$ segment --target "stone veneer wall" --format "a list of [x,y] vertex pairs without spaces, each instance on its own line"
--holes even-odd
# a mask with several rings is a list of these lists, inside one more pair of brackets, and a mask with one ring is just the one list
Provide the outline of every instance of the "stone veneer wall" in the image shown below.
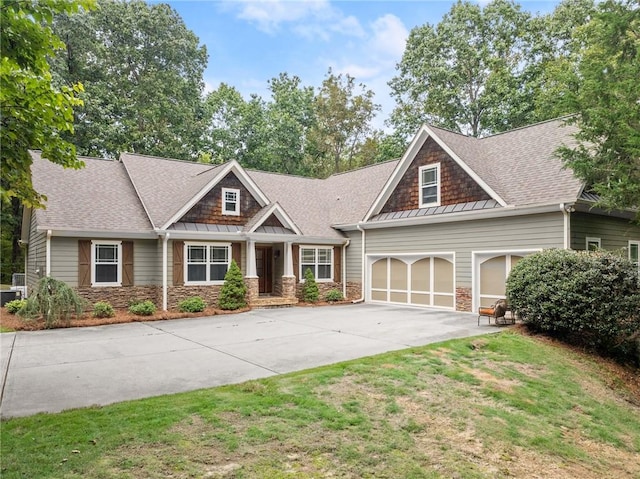
[[472,312],[472,292],[470,288],[462,288],[458,287],[460,288],[456,288],[456,310],[461,311]]
[[125,309],[134,301],[138,301],[151,300],[156,306],[160,307],[162,300],[162,288],[159,286],[153,285],[149,286],[113,287],[90,287],[74,288],[80,296],[89,301],[92,305],[99,301],[105,301],[110,303],[114,308]]
[[[333,289],[337,289],[342,293],[343,289],[342,283],[332,282],[318,282],[319,296],[319,300],[323,302],[327,292]],[[346,299],[351,300],[355,300],[361,298],[361,287],[360,283],[348,282],[347,285],[347,294]],[[302,301],[302,295],[303,283],[298,283],[296,289],[296,296]]]
[[199,296],[203,298],[208,307],[216,308],[218,305],[218,298],[221,287],[221,285],[202,286],[169,286],[167,294],[167,306],[169,310],[177,310],[179,302],[190,297]]
[[362,297],[362,286],[360,282],[347,282],[346,288],[347,296],[348,300],[354,301]]

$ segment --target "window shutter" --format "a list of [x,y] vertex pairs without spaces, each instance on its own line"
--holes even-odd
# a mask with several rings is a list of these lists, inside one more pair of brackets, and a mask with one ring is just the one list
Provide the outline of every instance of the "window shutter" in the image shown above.
[[231,247],[232,249],[232,258],[237,264],[240,269],[241,267],[241,243],[232,243]]
[[299,261],[300,257],[299,245],[292,245],[292,252],[293,272],[296,277],[298,282],[300,281],[299,274]]
[[183,259],[184,253],[184,241],[173,241],[173,286],[182,286],[184,283],[184,263]]
[[134,248],[133,241],[122,241],[122,286],[134,286],[134,274],[133,263],[134,259],[133,248]]
[[341,264],[341,260],[342,246],[335,246],[333,249],[334,273],[333,278],[334,282],[341,282],[342,268]]
[[91,240],[78,240],[78,287],[91,287]]

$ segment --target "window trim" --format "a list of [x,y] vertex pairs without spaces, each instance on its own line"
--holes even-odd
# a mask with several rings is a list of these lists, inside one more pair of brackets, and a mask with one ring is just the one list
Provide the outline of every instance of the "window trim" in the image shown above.
[[601,238],[597,237],[591,237],[587,236],[586,239],[585,243],[585,247],[586,251],[593,251],[589,249],[589,248],[590,243],[593,243],[597,245],[597,246],[596,250],[602,248],[601,243]]
[[[423,208],[435,206],[440,206],[441,202],[441,162],[421,166],[419,169],[419,207]],[[436,173],[436,185],[437,192],[436,197],[436,201],[428,203],[423,203],[423,190],[425,186],[423,183],[423,173],[425,170],[434,169],[435,167]]]
[[[221,198],[222,204],[221,210],[223,215],[240,216],[240,189],[230,188],[222,188]],[[226,208],[227,204],[226,197],[226,193],[233,193],[236,195],[235,208],[234,210],[229,210]]]
[[[630,261],[638,267],[638,268],[640,272],[640,240],[629,240],[628,243],[628,257]],[[634,262],[634,261],[631,256],[631,249],[633,245],[637,248],[638,254],[637,262]]]
[[209,257],[210,251],[209,247],[227,247],[227,272],[232,260],[232,252],[231,243],[219,242],[207,242],[185,241],[183,248],[183,278],[185,286],[199,286],[220,285],[224,284],[224,280],[211,280],[209,279],[204,281],[189,281],[188,277],[189,269],[189,259],[188,252],[190,246],[206,246],[206,262],[198,264],[206,264],[206,277],[210,278],[210,266],[213,264],[224,264],[222,263],[212,263]]
[[[315,250],[315,256],[314,265],[316,270],[315,281],[321,283],[329,283],[334,281],[334,263],[335,259],[334,250],[334,246],[328,245],[299,245],[299,277],[301,283],[305,283],[302,257],[304,249],[311,249]],[[318,249],[325,249],[330,251],[331,258],[330,265],[330,278],[317,278],[317,273],[319,264],[318,261]],[[321,265],[327,266],[326,262]]]
[[[91,287],[122,287],[122,268],[123,264],[122,251],[122,241],[106,240],[91,240]],[[118,247],[117,252],[117,282],[96,282],[96,247],[101,245],[110,246],[116,245]]]

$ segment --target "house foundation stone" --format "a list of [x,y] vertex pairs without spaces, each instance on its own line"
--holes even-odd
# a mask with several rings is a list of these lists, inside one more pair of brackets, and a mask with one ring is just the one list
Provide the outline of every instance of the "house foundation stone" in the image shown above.
[[296,276],[282,276],[282,285],[281,296],[285,298],[296,298]]
[[111,287],[88,287],[74,288],[80,297],[84,298],[91,304],[90,309],[93,309],[93,305],[99,301],[105,301],[115,308],[120,309],[127,309],[133,302],[149,300],[153,302],[157,307],[161,306],[161,296],[162,294],[161,287],[153,285],[147,286]]
[[247,287],[247,302],[250,304],[259,297],[259,277],[245,277],[244,280]]
[[456,290],[456,310],[459,311],[472,312],[472,292],[470,288],[466,288],[458,287]]

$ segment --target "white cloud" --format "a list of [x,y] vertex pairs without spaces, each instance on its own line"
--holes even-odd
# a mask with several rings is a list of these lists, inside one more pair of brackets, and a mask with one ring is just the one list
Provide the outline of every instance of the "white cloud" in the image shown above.
[[390,14],[386,14],[373,22],[371,26],[373,31],[373,35],[369,42],[369,46],[376,55],[390,59],[399,59],[404,52],[409,32],[400,19],[394,15]]

